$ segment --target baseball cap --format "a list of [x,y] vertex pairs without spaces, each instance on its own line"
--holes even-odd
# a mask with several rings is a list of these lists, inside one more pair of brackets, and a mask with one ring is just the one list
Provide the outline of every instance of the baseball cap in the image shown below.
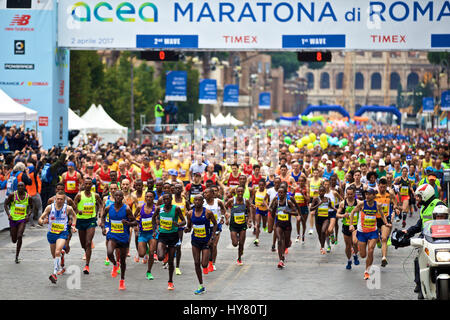
[[385,165],[385,163],[383,159],[380,159],[379,162],[380,163],[377,165],[382,166],[384,167]]
[[325,153],[322,157],[322,159],[328,159],[327,153],[326,155]]
[[426,171],[429,175],[429,173],[434,173],[434,171],[433,167],[429,166],[431,167],[427,167],[426,170]]
[[173,169],[169,169],[168,171],[169,175],[173,176],[177,176],[178,174],[177,170]]
[[412,156],[411,155],[407,155],[406,158],[407,161],[411,161],[412,160]]
[[351,157],[352,159],[353,157],[356,158],[358,157],[354,154],[352,154]]
[[360,151],[359,156],[364,156],[364,154],[365,153],[361,152]]
[[326,163],[327,164],[332,164],[332,161],[331,160],[327,160]]

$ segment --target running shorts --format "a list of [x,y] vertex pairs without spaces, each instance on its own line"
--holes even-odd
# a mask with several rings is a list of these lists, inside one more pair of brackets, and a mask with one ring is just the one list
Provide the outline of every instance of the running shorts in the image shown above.
[[[377,220],[377,228],[380,229],[384,224],[383,220],[380,218],[375,219]],[[387,216],[386,219],[388,223],[391,223],[391,217],[389,216]]]
[[158,242],[161,242],[169,247],[175,247],[179,240],[178,232],[172,232],[170,233],[159,233],[158,240]]
[[332,218],[336,218],[336,216],[337,212],[335,211],[329,211],[329,218],[331,219]]
[[20,224],[25,223],[25,219],[20,219],[22,220],[16,220],[18,221],[11,220],[9,221],[10,227],[11,228],[15,228],[19,226]]
[[321,225],[327,220],[329,220],[329,217],[320,217],[316,215],[315,218],[316,218],[315,222],[316,220],[316,224]]
[[209,245],[208,247],[208,242],[193,240],[191,240],[191,242],[192,246],[193,246],[201,250],[210,249]]
[[306,215],[310,212],[309,211],[307,206],[301,206],[300,209],[300,214],[302,215]]
[[260,214],[262,216],[267,216],[268,212],[268,210],[261,210],[258,208],[256,208],[256,214]]
[[401,196],[400,202],[404,203],[402,202],[406,201],[410,201],[410,196],[409,195],[407,196]]
[[108,238],[107,236],[107,240],[112,240],[116,244],[116,248],[120,248],[122,249],[129,248],[129,242],[121,242],[114,238],[110,237]]
[[49,232],[47,234],[47,239],[50,244],[55,244],[58,239],[62,239],[67,240],[69,235],[68,231],[64,231],[58,234],[53,233]]
[[363,232],[357,231],[357,237],[358,241],[363,242],[367,242],[370,240],[374,239],[378,239],[378,231],[376,230],[374,231],[365,233]]
[[97,218],[93,217],[95,218],[85,219],[77,219],[76,224],[76,229],[81,230],[86,230],[90,228],[95,228],[97,225]]
[[240,233],[239,232],[247,230],[247,223],[241,224],[241,225],[233,223],[230,223],[230,232],[236,232]]
[[138,242],[142,242],[147,243],[151,240],[154,239],[153,235],[153,231],[149,231],[145,232],[140,232],[138,238]]
[[[342,227],[342,233],[346,236],[350,236],[348,237],[352,236],[352,232],[350,232],[349,228],[350,227],[343,224]],[[356,226],[354,226],[355,228],[356,231]]]

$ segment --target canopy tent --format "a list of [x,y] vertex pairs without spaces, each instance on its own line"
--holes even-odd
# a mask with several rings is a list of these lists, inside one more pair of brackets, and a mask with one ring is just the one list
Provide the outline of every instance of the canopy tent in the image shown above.
[[226,117],[225,118],[227,121],[229,125],[238,126],[240,126],[244,124],[244,122],[237,119],[233,116],[232,117],[231,113],[228,113]]
[[73,111],[69,108],[68,111],[68,130],[77,130],[84,131],[82,130],[88,131],[95,128],[96,127],[95,125],[80,117]]
[[38,112],[22,105],[18,103],[8,96],[4,91],[0,89],[0,120],[17,121],[38,121]]
[[97,133],[101,137],[104,142],[108,143],[112,143],[116,142],[119,138],[123,138],[127,139],[128,128],[122,126],[113,120],[106,112],[101,105],[97,107],[93,104],[86,112],[81,118],[91,123],[95,124],[95,127],[88,132]]
[[369,105],[365,106],[362,106],[355,114],[355,116],[359,117],[366,112],[386,112],[391,113],[397,116],[397,123],[400,124],[401,122],[401,114],[398,109],[394,106],[380,106]]
[[222,126],[226,125],[230,125],[229,124],[227,120],[223,115],[224,114],[220,113],[215,117],[215,123],[212,122],[212,125]]

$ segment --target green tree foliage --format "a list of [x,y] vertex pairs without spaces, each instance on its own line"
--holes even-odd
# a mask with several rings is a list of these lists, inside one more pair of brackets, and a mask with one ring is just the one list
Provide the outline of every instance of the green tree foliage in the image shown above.
[[70,105],[73,110],[80,109],[81,113],[84,113],[89,107],[92,100],[96,98],[97,89],[102,85],[104,76],[103,66],[100,58],[96,52],[92,51],[72,51],[70,57],[71,72],[70,73]]

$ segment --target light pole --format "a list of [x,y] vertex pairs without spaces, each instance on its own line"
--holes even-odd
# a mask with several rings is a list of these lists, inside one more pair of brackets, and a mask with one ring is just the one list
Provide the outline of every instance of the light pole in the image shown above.
[[130,56],[130,61],[131,77],[130,75],[131,81],[131,106],[131,122],[130,126],[131,130],[131,140],[134,140],[135,138],[135,118],[134,99],[134,91],[133,87],[134,77],[134,72],[133,59],[133,55]]

